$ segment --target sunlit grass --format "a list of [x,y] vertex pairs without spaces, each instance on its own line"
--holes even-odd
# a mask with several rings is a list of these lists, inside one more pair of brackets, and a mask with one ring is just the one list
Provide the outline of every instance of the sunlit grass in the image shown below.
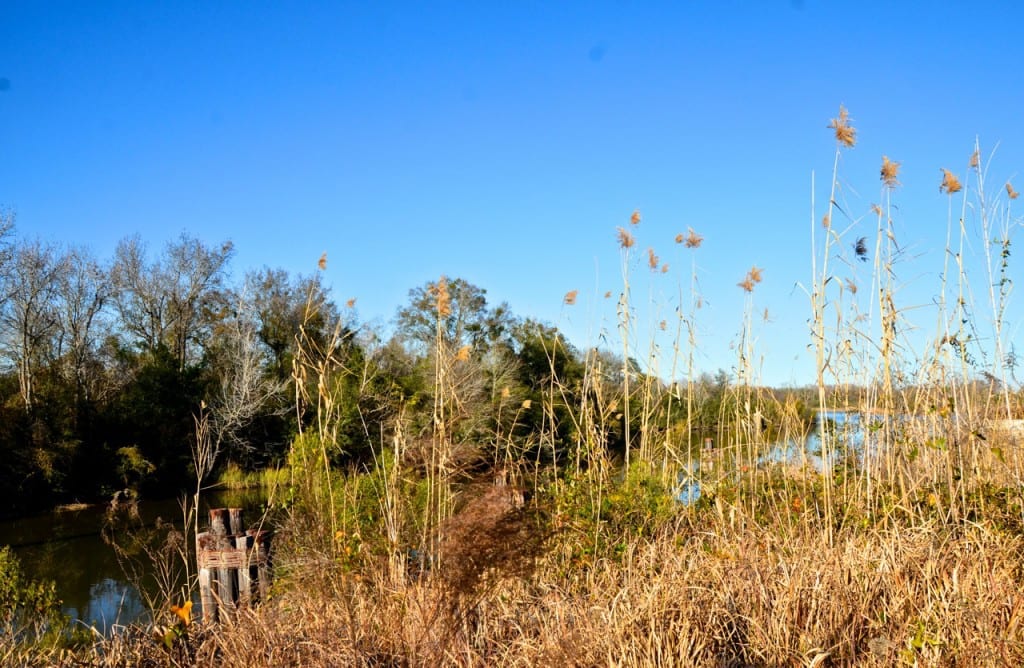
[[[845,108],[830,123],[837,147],[827,204],[812,208],[808,333],[818,369],[814,386],[804,391],[775,391],[758,383],[758,284],[770,280],[754,258],[738,285],[746,301],[737,318],[736,366],[717,389],[698,381],[695,361],[702,304],[694,259],[672,298],[652,289],[646,301],[635,301],[636,269],[667,285],[673,274],[653,249],[634,254],[646,231],[638,210],[614,234],[621,258],[622,282],[616,306],[617,357],[592,350],[579,355],[584,370],[571,380],[561,369],[572,355],[563,339],[538,328],[547,366],[538,407],[506,389],[492,392],[499,418],[468,440],[455,437],[470,419],[464,406],[479,398],[482,368],[471,347],[449,342],[441,324],[454,308],[444,276],[429,289],[437,335],[425,358],[433,382],[427,406],[395,400],[386,429],[364,435],[373,447],[372,461],[344,472],[331,465],[341,421],[339,407],[358,400],[376,371],[369,355],[355,368],[338,358],[339,341],[303,341],[295,366],[296,403],[316,410],[293,443],[288,467],[259,477],[228,467],[221,485],[276,482],[289,489],[276,559],[278,580],[272,600],[213,629],[190,625],[188,652],[168,653],[142,633],[130,632],[97,645],[87,656],[97,665],[156,662],[232,665],[624,665],[1024,665],[1024,462],[1017,423],[1024,405],[1007,363],[1006,338],[1012,187],[1006,183],[1006,207],[985,204],[980,150],[975,148],[964,180],[944,168],[937,186],[949,202],[945,264],[935,306],[936,330],[924,350],[913,350],[899,279],[906,257],[897,233],[900,163],[882,156],[879,199],[852,218],[838,203],[840,154],[856,145],[857,133]],[[962,257],[974,240],[954,210],[953,195],[978,208],[988,275],[981,300],[975,300]],[[516,428],[524,412],[541,409],[540,431],[523,436]],[[677,501],[684,480],[700,484],[700,499],[686,505]],[[705,239],[690,228],[674,241],[695,254]],[[568,309],[585,296],[573,288],[561,298]],[[859,416],[847,422],[824,419],[831,410]],[[802,447],[815,424],[820,451]],[[638,343],[638,325],[652,324],[650,340]],[[662,314],[670,308],[678,314],[674,328]]]

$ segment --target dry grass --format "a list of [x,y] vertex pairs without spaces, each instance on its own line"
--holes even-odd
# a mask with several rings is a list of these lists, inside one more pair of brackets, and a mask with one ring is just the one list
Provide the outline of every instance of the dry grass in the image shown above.
[[[746,294],[734,382],[719,403],[717,450],[702,452],[692,418],[701,408],[695,389],[696,315],[702,304],[692,263],[688,314],[680,290],[671,386],[661,387],[654,372],[640,376],[626,363],[637,351],[630,279],[640,213],[617,231],[624,283],[616,309],[622,348],[621,372],[590,356],[579,393],[556,377],[553,351],[542,399],[522,399],[521,412],[537,401],[550,417],[557,402],[575,438],[557,467],[514,457],[510,430],[503,456],[490,463],[531,486],[529,500],[519,487],[464,482],[467,470],[482,470],[482,453],[502,447],[453,439],[476,378],[470,348],[444,341],[440,321],[452,313],[452,299],[444,276],[431,289],[439,329],[430,359],[434,380],[429,427],[408,436],[403,420],[405,405],[375,447],[376,469],[343,475],[331,469],[326,454],[338,421],[336,397],[319,389],[316,438],[296,441],[294,456],[307,476],[278,543],[278,582],[271,600],[216,627],[195,627],[169,649],[138,628],[72,653],[0,646],[0,657],[11,664],[121,666],[198,665],[240,666],[983,666],[1024,665],[1024,451],[1015,425],[1004,419],[1024,414],[996,366],[983,377],[970,361],[974,304],[960,259],[967,240],[953,236],[952,197],[949,204],[947,251],[935,339],[914,370],[906,360],[907,305],[898,304],[897,265],[902,259],[892,220],[900,164],[882,157],[882,205],[870,205],[877,226],[873,244],[857,230],[839,186],[839,153],[856,145],[856,131],[843,107],[830,123],[837,145],[822,240],[815,241],[820,211],[812,212],[811,336],[816,358],[816,397],[810,401],[818,410],[853,409],[863,417],[859,437],[823,420],[817,469],[804,461],[767,464],[766,448],[803,436],[802,406],[767,395],[754,385],[753,293],[764,272],[754,264],[738,285]],[[985,255],[991,286],[1008,283],[1009,224],[982,216],[983,239],[999,239],[998,255]],[[976,146],[964,184],[945,168],[940,190],[947,195],[973,189],[982,203],[980,151]],[[1009,288],[989,289],[995,360],[1003,360],[1003,322]],[[330,355],[320,355],[296,367],[320,388],[330,387]],[[685,506],[675,502],[680,471],[701,484],[701,501]],[[651,248],[645,260],[654,281],[668,271]],[[691,229],[674,240],[688,249],[699,249],[704,239]],[[610,452],[611,425],[621,426],[621,462]],[[686,361],[685,398],[676,376],[676,358]],[[669,322],[652,313],[651,330],[665,332]],[[774,414],[777,432],[767,439],[763,420]],[[551,427],[537,437],[555,452]],[[578,291],[563,296],[565,306],[576,304]],[[622,375],[616,385],[605,380],[610,370]],[[653,340],[647,366],[657,368]],[[871,276],[857,275],[858,266],[871,266]]]
[[[336,666],[599,666],[1021,665],[1024,661],[1024,586],[1021,569],[1024,540],[978,523],[947,527],[932,521],[883,529],[840,531],[833,541],[807,516],[788,528],[759,524],[739,508],[719,505],[693,518],[681,517],[651,538],[631,540],[619,555],[582,563],[568,559],[576,546],[571,532],[530,544],[547,546],[543,556],[517,546],[529,540],[528,523],[520,522],[506,492],[495,487],[455,517],[447,544],[454,554],[485,556],[491,567],[449,571],[396,584],[379,568],[357,573],[309,569],[290,581],[271,602],[215,629],[194,629],[188,646],[170,652],[138,631],[119,636],[76,658],[93,665]],[[502,556],[511,556],[516,567],[503,568]]]

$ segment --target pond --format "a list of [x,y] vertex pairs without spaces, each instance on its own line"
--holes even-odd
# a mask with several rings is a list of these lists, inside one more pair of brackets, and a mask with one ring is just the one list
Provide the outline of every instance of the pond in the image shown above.
[[[811,467],[820,472],[825,466],[822,439],[822,427],[827,426],[831,444],[841,443],[859,456],[870,456],[873,451],[873,445],[867,435],[872,426],[873,419],[853,411],[831,410],[816,413],[815,428],[801,438],[787,438],[768,443],[757,457],[757,464],[792,464]],[[701,498],[701,459],[695,459],[692,464],[692,471],[682,470],[678,476],[676,499],[684,505],[696,503]],[[834,459],[841,456],[842,452],[831,452],[829,458]]]
[[[61,509],[38,515],[0,522],[0,545],[11,545],[27,578],[54,580],[65,613],[76,623],[85,625],[107,635],[114,626],[148,620],[148,609],[140,593],[125,574],[113,548],[105,542],[101,533],[107,521],[107,506],[98,505],[72,509]],[[251,523],[259,518],[267,498],[264,489],[243,490],[208,493],[203,497],[200,520],[205,528],[209,507],[240,507],[246,509],[246,521]],[[154,527],[158,520],[171,523],[180,531],[183,525],[182,504],[176,499],[153,501],[140,501],[138,507],[141,525]]]

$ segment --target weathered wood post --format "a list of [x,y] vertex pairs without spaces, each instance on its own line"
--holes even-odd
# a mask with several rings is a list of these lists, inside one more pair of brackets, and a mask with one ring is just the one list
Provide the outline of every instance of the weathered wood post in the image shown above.
[[258,588],[258,595],[260,600],[264,600],[269,594],[271,579],[271,564],[269,551],[271,535],[269,531],[263,530],[250,530],[249,533],[254,543],[255,557],[255,562],[257,570]]
[[254,572],[258,579],[258,596],[261,600],[268,595],[270,583],[269,545],[271,532],[245,529],[242,509],[210,509],[210,530],[197,536],[197,553],[200,593],[203,609],[204,622],[213,622],[226,617],[237,606],[249,606],[254,598]]
[[[235,578],[232,566],[223,559],[219,559],[216,577],[217,586],[216,590],[218,599],[217,603],[220,612],[226,613],[234,606],[235,596]],[[229,521],[229,511],[225,509],[210,509],[210,532],[213,536],[213,547],[223,554],[227,550],[234,547],[233,543],[228,533]]]

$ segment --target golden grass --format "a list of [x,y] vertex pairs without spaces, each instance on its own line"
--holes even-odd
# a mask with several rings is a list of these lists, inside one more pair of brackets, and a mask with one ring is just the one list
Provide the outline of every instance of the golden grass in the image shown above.
[[[381,440],[376,471],[345,474],[309,467],[307,489],[320,494],[317,503],[296,504],[280,531],[274,597],[218,626],[192,625],[186,639],[167,650],[139,628],[68,655],[22,648],[29,662],[76,665],[379,666],[763,666],[1024,665],[1024,452],[1014,424],[988,419],[1021,415],[1020,397],[1002,389],[1005,412],[992,387],[970,380],[963,330],[941,329],[918,382],[900,357],[904,309],[896,301],[892,191],[870,209],[878,217],[872,276],[858,276],[878,312],[878,341],[864,333],[863,314],[843,302],[858,297],[855,277],[835,273],[869,258],[868,237],[853,234],[853,244],[831,225],[837,198],[839,151],[857,143],[846,108],[830,123],[838,143],[823,240],[812,259],[812,332],[817,359],[816,397],[808,404],[762,392],[752,382],[752,298],[744,309],[735,381],[723,389],[716,418],[721,423],[712,452],[695,449],[694,415],[704,407],[694,388],[695,313],[702,306],[693,269],[686,394],[627,367],[635,306],[630,302],[631,228],[616,228],[623,257],[623,286],[618,305],[623,364],[618,386],[603,382],[601,364],[588,358],[582,391],[564,386],[553,370],[541,398],[521,400],[520,411],[538,406],[552,420],[556,403],[573,430],[567,456],[546,467],[510,456],[494,464],[495,483],[465,483],[462,450],[477,447],[451,438],[465,394],[460,369],[471,361],[467,345],[452,351],[441,338],[440,320],[452,313],[445,277],[432,287],[438,321],[433,409],[422,435],[409,438],[404,404]],[[860,447],[836,425],[821,424],[821,468],[798,462],[765,464],[766,447],[800,438],[812,410],[855,409],[866,423]],[[675,497],[679,472],[700,480],[702,499],[684,507]],[[899,164],[883,156],[880,178],[889,192],[898,185]],[[317,404],[322,449],[339,417]],[[556,448],[554,430],[529,436],[528,446]],[[764,277],[755,264],[738,285],[749,294]],[[942,192],[951,195],[964,187],[956,176],[943,168]],[[704,239],[690,228],[674,241],[698,249]],[[622,426],[622,450],[612,456],[609,426]],[[352,519],[363,500],[372,506],[371,519]],[[646,261],[652,272],[661,264],[651,248]],[[1008,242],[996,272],[1007,273]],[[309,367],[310,376],[329,377],[330,369]],[[668,405],[664,421],[653,419],[660,405]],[[572,289],[562,300],[572,306],[579,293]],[[1001,302],[993,298],[995,320],[1001,322]],[[507,481],[529,479],[529,492]],[[981,171],[977,148],[969,166]],[[858,364],[874,375],[855,376]],[[768,438],[764,415],[774,420]],[[372,489],[362,500],[353,490]],[[652,316],[662,332],[669,324]]]
[[738,507],[721,504],[691,518],[683,515],[648,538],[631,538],[616,557],[587,558],[571,529],[548,539],[497,492],[488,492],[473,507],[454,517],[446,548],[461,559],[447,559],[453,570],[395,582],[383,564],[353,573],[330,567],[329,561],[298,570],[271,602],[214,628],[198,628],[177,656],[136,631],[119,636],[76,656],[96,666],[132,665],[311,666],[599,666],[1022,665],[1024,661],[1024,583],[1021,572],[1024,539],[976,522],[952,530],[933,521],[867,530],[842,530],[830,542],[811,511],[794,502],[795,522],[764,525]]

